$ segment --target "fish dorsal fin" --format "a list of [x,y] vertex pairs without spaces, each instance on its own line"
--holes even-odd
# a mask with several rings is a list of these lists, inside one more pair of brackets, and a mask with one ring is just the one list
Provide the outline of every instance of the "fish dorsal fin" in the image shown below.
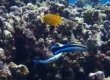
[[66,43],[68,44],[64,44],[64,47],[75,47],[73,46],[82,47],[88,47],[80,44],[72,44]]
[[58,13],[56,13],[54,14],[60,16],[60,14]]
[[64,46],[69,46],[67,47],[71,46],[76,46],[73,44],[66,43],[68,44],[64,44]]

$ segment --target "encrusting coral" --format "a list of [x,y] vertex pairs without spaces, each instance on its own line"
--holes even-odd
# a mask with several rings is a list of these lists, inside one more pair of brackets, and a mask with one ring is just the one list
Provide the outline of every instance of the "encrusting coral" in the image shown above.
[[11,62],[9,64],[9,68],[11,71],[12,75],[14,75],[13,79],[20,80],[21,79],[22,80],[26,80],[26,78],[29,73],[28,68],[24,65],[23,64],[17,65],[15,63]]

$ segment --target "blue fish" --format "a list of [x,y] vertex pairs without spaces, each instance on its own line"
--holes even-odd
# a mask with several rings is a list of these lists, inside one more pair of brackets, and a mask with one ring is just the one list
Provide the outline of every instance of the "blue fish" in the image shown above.
[[72,44],[63,44],[65,45],[59,44],[59,46],[52,46],[52,48],[51,48],[54,54],[54,56],[46,60],[34,60],[32,61],[36,64],[42,63],[43,64],[47,64],[52,63],[59,59],[61,57],[62,53],[62,52],[66,52],[77,51],[83,51],[88,49],[88,47],[82,45]]
[[60,58],[62,54],[62,52],[58,53],[60,54],[55,55],[52,57],[46,60],[34,60],[32,61],[36,64],[40,63],[45,64],[53,63],[54,62]]
[[88,47],[84,46],[85,45],[72,44],[65,44],[62,46],[52,46],[51,48],[54,54],[55,55],[61,52],[65,52],[78,51],[83,51],[88,50]]

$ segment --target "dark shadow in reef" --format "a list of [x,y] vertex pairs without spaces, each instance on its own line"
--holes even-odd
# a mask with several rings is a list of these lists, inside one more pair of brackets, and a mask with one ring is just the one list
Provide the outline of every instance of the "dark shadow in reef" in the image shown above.
[[20,30],[15,30],[15,36],[14,34],[15,43],[16,51],[14,61],[16,64],[20,64],[21,63],[24,61],[25,61],[27,55],[26,52],[25,47],[23,47],[23,43],[24,45],[26,41],[24,40],[26,39],[19,36],[23,34],[22,33],[20,34],[19,35],[20,31],[19,33]]

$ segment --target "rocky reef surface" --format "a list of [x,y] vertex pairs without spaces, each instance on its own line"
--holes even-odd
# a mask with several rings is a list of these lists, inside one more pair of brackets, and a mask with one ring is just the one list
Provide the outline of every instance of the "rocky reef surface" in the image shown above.
[[[110,1],[105,4],[101,3],[100,0],[96,0],[98,4],[95,4],[94,0],[90,0],[90,4],[86,4],[80,0],[78,0],[73,4],[69,4],[67,0],[30,0],[10,0],[12,1],[6,0],[1,0],[0,3],[0,80],[109,80],[110,72]],[[71,52],[67,55],[63,54],[61,58],[55,62],[51,64],[35,64],[31,61],[34,59],[39,60],[43,59],[47,59],[53,56],[53,54],[51,50],[51,46],[56,45],[59,43],[63,44],[70,43],[81,44],[85,45],[90,48],[89,49],[88,51],[84,51],[80,52],[77,51]],[[50,13],[54,14],[57,13],[62,17],[62,24],[57,27],[51,26],[46,24],[42,21],[42,17],[46,14]]]

